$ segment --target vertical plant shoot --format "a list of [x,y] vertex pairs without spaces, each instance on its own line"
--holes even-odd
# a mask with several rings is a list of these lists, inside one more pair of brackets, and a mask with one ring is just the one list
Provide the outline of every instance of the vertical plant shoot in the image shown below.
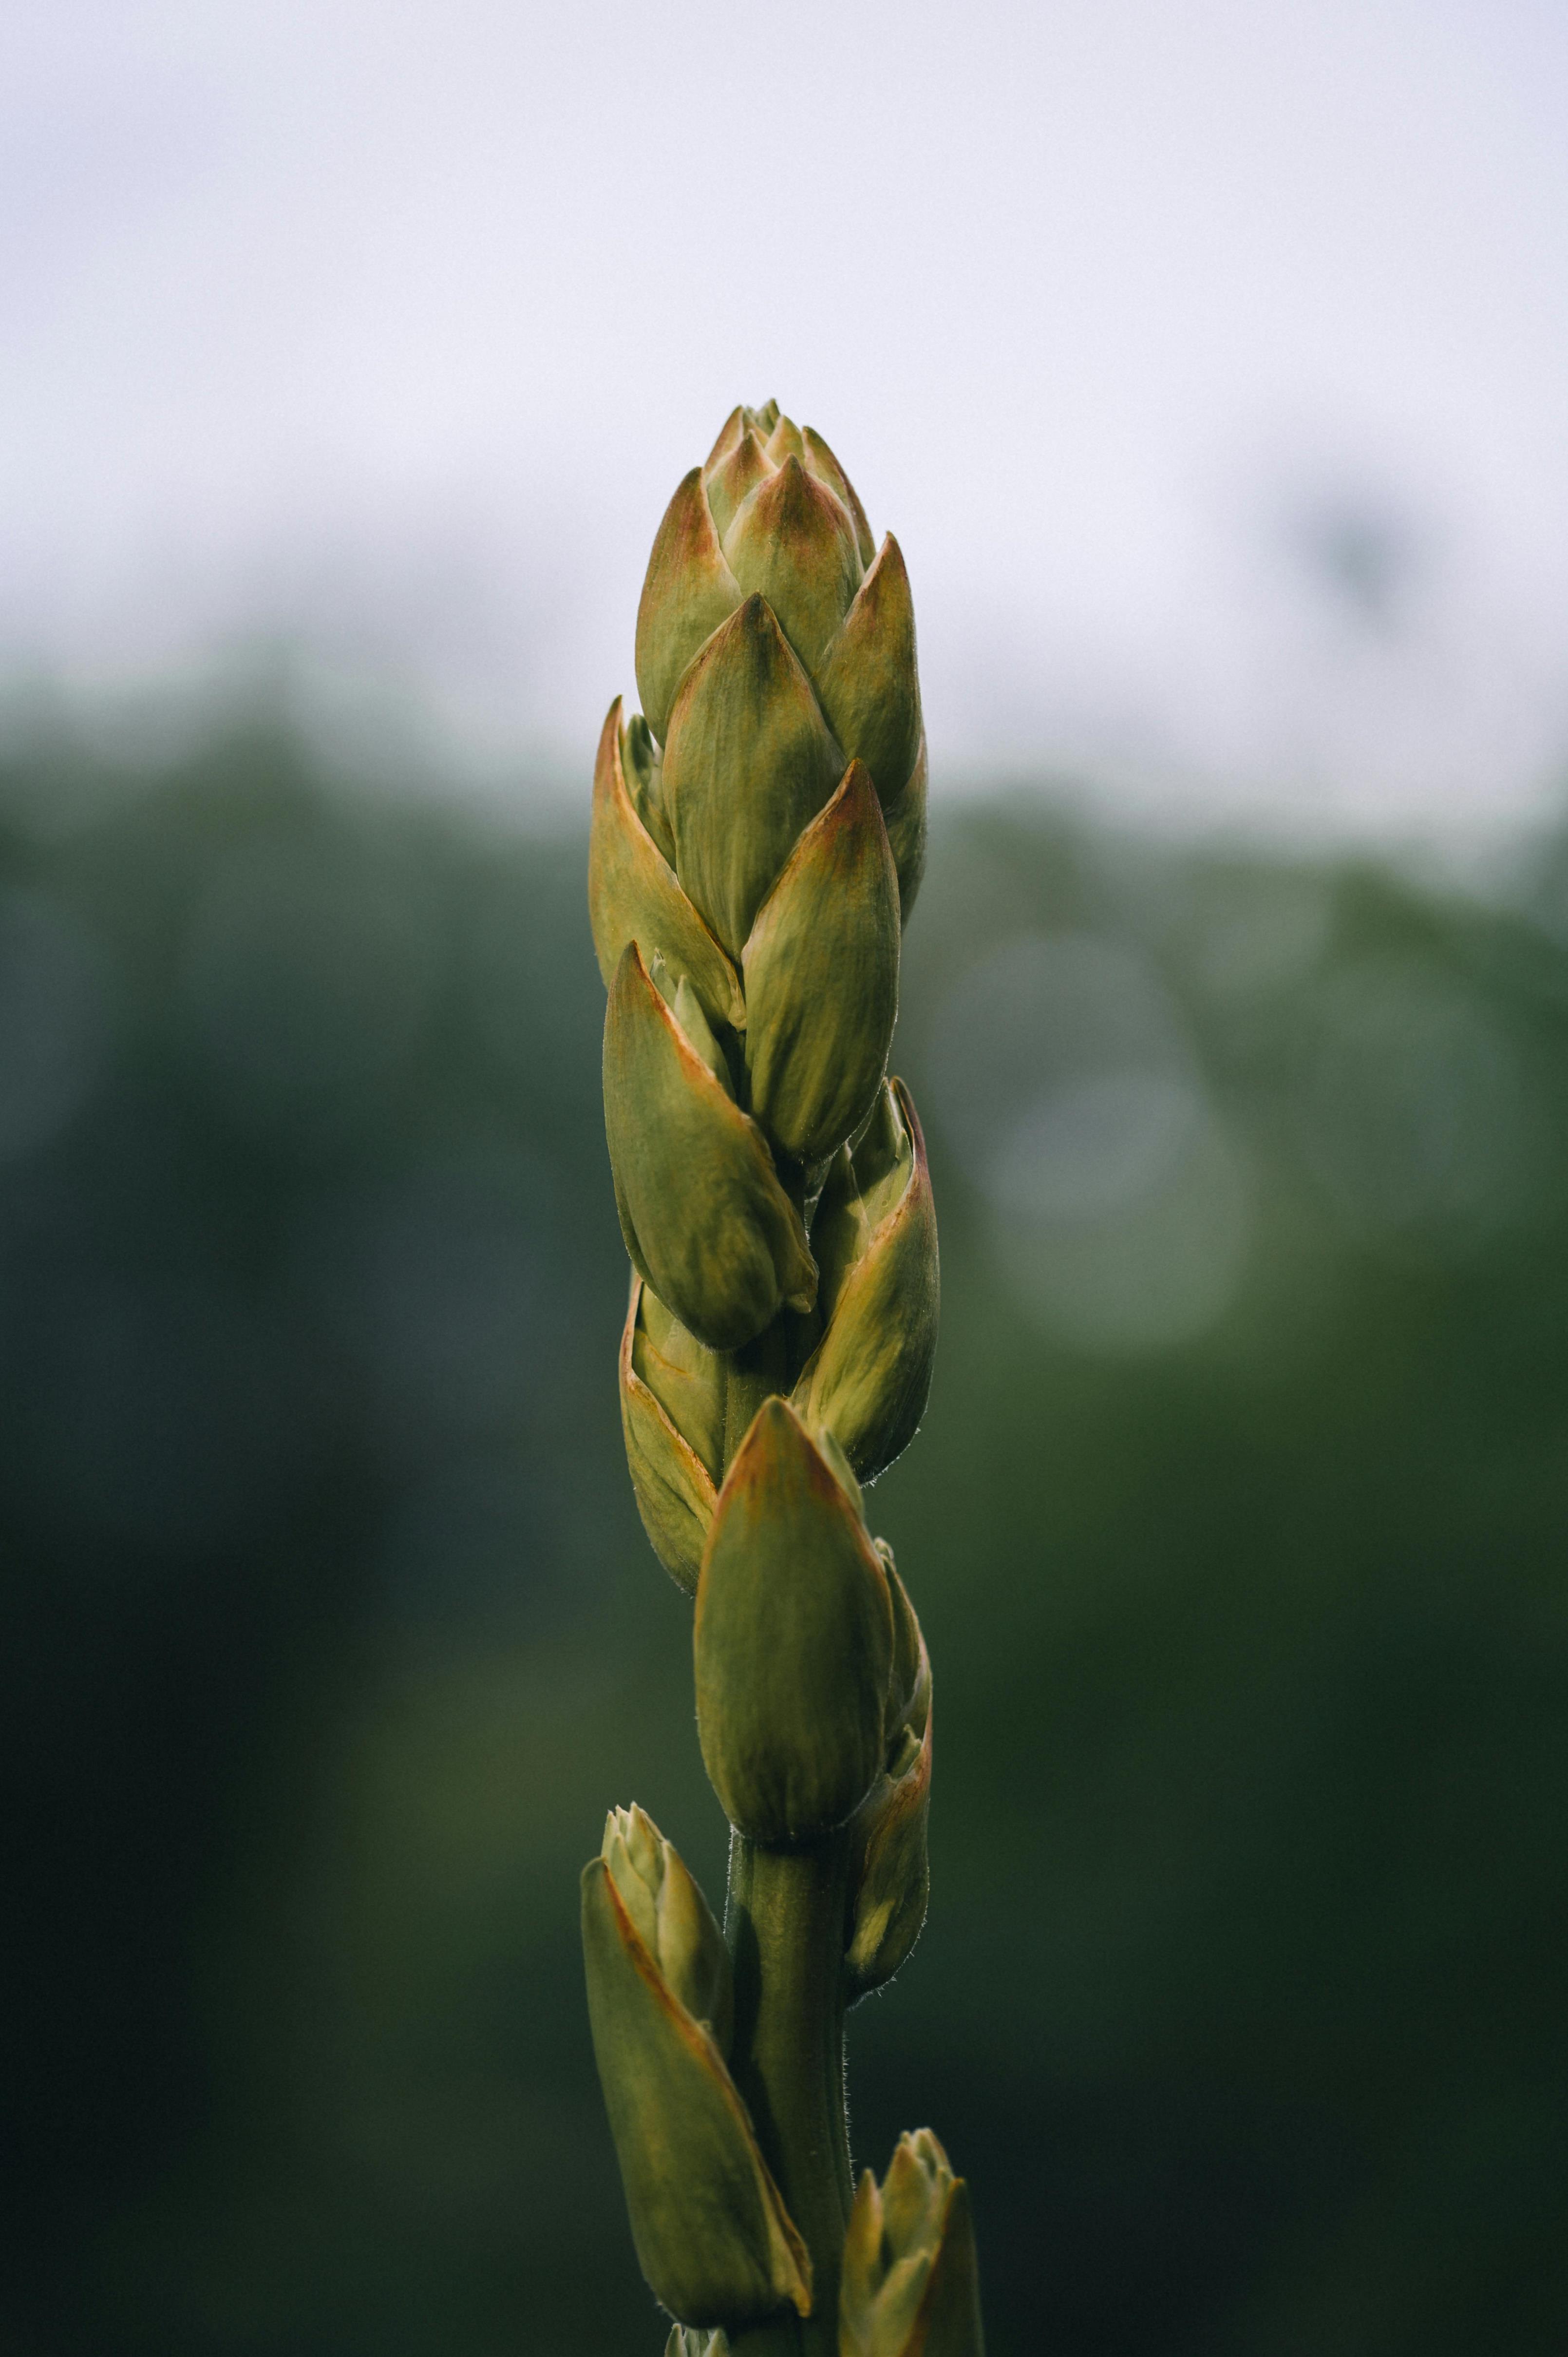
[[869,1531],[863,1491],[914,1437],[929,1394],[939,1299],[936,1225],[918,1119],[887,1062],[897,1007],[900,945],[925,862],[927,770],[908,578],[893,537],[875,544],[856,493],[824,440],[768,405],[733,412],[709,457],[676,490],[653,546],[637,621],[638,716],[611,706],[596,762],[588,894],[595,944],[607,992],[604,1105],[616,1200],[633,1274],[619,1367],[623,1425],[634,1491],[652,1549],[693,1604],[696,1711],[704,1765],[733,1829],[724,1934],[678,1854],[639,1809],[616,1810],[583,1880],[583,1930],[592,2031],[639,2262],[686,2357],[983,2357],[968,2193],[929,2130],[902,2140],[884,2183],[852,2172],[844,2102],[844,2013],[903,1964],[925,1920],[932,1747],[931,1665],[888,1546]]

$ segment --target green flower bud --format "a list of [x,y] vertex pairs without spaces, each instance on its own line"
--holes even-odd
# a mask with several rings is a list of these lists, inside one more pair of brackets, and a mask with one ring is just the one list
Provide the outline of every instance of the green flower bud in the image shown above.
[[735,1098],[735,1082],[728,1060],[708,1019],[704,1009],[687,975],[672,974],[662,955],[656,951],[645,960],[649,977],[670,1010],[687,1043],[692,1047],[727,1096]]
[[899,920],[897,879],[880,808],[867,770],[854,762],[836,794],[800,836],[780,876],[761,908],[742,956],[748,1017],[746,1049],[753,1113],[788,1156],[805,1162],[821,1162],[865,1121],[880,1087],[897,1010]]
[[[657,2298],[679,2321],[694,2327],[739,2329],[792,2306],[802,2316],[811,2309],[811,2260],[757,2147],[752,2125],[713,2034],[676,1993],[618,1886],[621,1876],[644,1891],[634,1902],[646,1918],[647,1883],[624,1836],[618,1843],[615,1870],[601,1856],[584,1871],[582,1924],[592,2036],[640,2266]],[[678,1953],[689,1955],[688,1932],[673,1933]]]
[[738,406],[726,420],[703,469],[715,523],[722,540],[739,504],[782,457],[798,456],[813,477],[836,495],[853,523],[862,567],[871,565],[875,548],[865,511],[850,480],[823,437],[809,426],[798,433],[789,421],[781,419],[775,402],[757,411]]
[[672,825],[681,884],[729,955],[737,959],[757,912],[801,829],[826,803],[843,773],[844,761],[822,718],[811,683],[766,600],[754,595],[708,639],[682,679],[665,737],[661,785]]
[[[647,830],[629,792],[624,759],[641,724],[634,721],[622,735],[618,698],[606,719],[596,764],[589,863],[590,918],[600,971],[607,987],[628,943],[636,940],[647,957],[659,951],[674,972],[686,975],[715,1018],[739,1028],[746,1019],[738,974],[681,888],[668,859]],[[638,741],[639,749],[649,754],[644,728]]]
[[767,409],[773,413],[775,420],[765,446],[767,455],[776,466],[782,466],[789,457],[801,458],[804,455],[804,441],[800,430],[790,419],[778,413],[777,404],[769,403]]
[[838,633],[864,577],[854,523],[837,496],[808,471],[798,457],[790,454],[778,469],[763,476],[742,500],[724,534],[722,550],[741,591],[765,597],[793,649],[810,673]]
[[723,1432],[725,1405],[725,1362],[686,1330],[651,1290],[638,1281],[637,1320],[633,1344],[635,1368],[716,1483],[723,1465]]
[[913,772],[922,731],[913,607],[907,570],[897,542],[887,534],[816,675],[824,715],[844,753],[865,760],[886,807],[902,793]]
[[617,1202],[626,1245],[636,1267],[689,1331],[713,1350],[737,1350],[761,1332],[785,1303],[805,1311],[815,1302],[816,1274],[799,1212],[783,1191],[760,1129],[737,1108],[665,1004],[633,942],[624,951],[608,994],[604,1057],[606,1122]]
[[887,1576],[851,1499],[789,1405],[777,1397],[763,1404],[738,1450],[721,1490],[699,1579],[693,1628],[698,1729],[706,1770],[732,1824],[756,1842],[778,1845],[814,1838],[846,1820],[865,1799],[882,1765],[894,1630]]
[[635,1274],[620,1356],[620,1394],[623,1431],[636,1499],[646,1533],[660,1562],[688,1596],[694,1596],[701,1559],[716,1501],[716,1479],[721,1465],[724,1399],[722,1367],[714,1355],[690,1335]]
[[741,404],[731,411],[704,464],[704,474],[712,471],[748,432],[755,434],[764,447],[780,422],[780,409],[775,399],[755,408]]
[[890,1733],[885,1766],[854,1820],[854,1892],[845,1965],[846,1998],[851,2005],[893,1977],[912,1951],[926,1918],[929,1886],[928,1835],[932,1756],[931,1679],[929,1663],[918,1623],[884,1542],[879,1542],[893,1602],[895,1630],[888,1719]]
[[634,662],[639,694],[652,736],[663,741],[678,684],[699,648],[741,601],[742,594],[723,555],[700,468],[693,468],[681,482],[661,522],[647,571],[637,619]]
[[808,1424],[833,1430],[861,1480],[873,1481],[914,1437],[929,1395],[937,1335],[940,1286],[935,1213],[921,1131],[911,1101],[901,1082],[886,1085],[855,1152],[840,1155],[826,1183],[813,1226],[813,1247],[819,1257],[824,1332],[794,1388],[793,1404]]
[[728,2056],[733,2023],[733,1975],[721,1931],[690,1870],[645,1812],[636,1804],[608,1812],[601,1854],[620,1899],[673,1996],[711,2033],[722,2055]]
[[940,2144],[929,2129],[902,2136],[882,2187],[867,2169],[857,2189],[845,2241],[840,2296],[840,2357],[984,2357],[975,2255],[966,2182],[954,2177]]
[[[775,402],[755,409],[744,404],[737,404],[727,416],[703,465],[703,473],[708,476],[750,428],[764,440],[779,413]],[[762,423],[766,410],[772,411],[767,424]]]
[[704,472],[704,483],[714,524],[722,544],[737,511],[754,490],[775,471],[766,453],[765,439],[753,426],[746,426],[716,461],[711,461]]
[[865,511],[846,474],[823,437],[808,426],[803,430],[802,438],[806,465],[816,478],[837,494],[854,524],[862,567],[872,565],[875,545]]

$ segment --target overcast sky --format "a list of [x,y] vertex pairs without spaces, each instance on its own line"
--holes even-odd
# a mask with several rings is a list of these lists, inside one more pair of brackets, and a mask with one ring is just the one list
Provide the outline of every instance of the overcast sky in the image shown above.
[[166,676],[247,635],[288,634],[344,678],[410,677],[473,743],[586,755],[609,695],[631,684],[630,630],[643,558],[667,496],[736,400],[771,396],[826,434],[911,565],[937,779],[1047,762],[1086,765],[1112,805],[1423,833],[1488,825],[1531,812],[1568,771],[1568,12],[1543,0],[1058,0],[1018,5],[530,5],[527,0],[8,0],[0,16],[0,666],[89,683]]

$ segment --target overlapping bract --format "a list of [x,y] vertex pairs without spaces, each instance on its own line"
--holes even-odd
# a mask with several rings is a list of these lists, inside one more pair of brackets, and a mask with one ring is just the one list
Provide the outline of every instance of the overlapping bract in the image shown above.
[[[770,806],[779,792],[817,802],[800,814],[803,825],[851,759],[864,759],[875,783],[897,868],[906,919],[918,888],[924,857],[926,772],[912,603],[901,551],[890,533],[877,551],[858,497],[826,443],[810,428],[800,431],[772,404],[731,413],[706,463],[682,480],[659,531],[639,608],[636,672],[648,727],[664,748],[665,790],[654,780],[649,801],[676,846],[694,834],[697,819],[681,815],[680,780],[693,776],[695,760],[682,743],[694,715],[679,707],[700,654],[709,677],[698,703],[703,715],[716,677],[732,679],[733,731],[726,743],[752,757],[745,790],[751,807]],[[752,615],[718,651],[715,636],[751,600]],[[823,783],[821,762],[840,754],[837,774]],[[799,765],[775,766],[787,746]],[[815,705],[822,727],[813,727],[807,701]],[[713,922],[700,887],[693,894]]]
[[596,763],[589,909],[608,997],[605,1062],[607,1130],[624,1237],[643,1285],[631,1302],[620,1370],[623,1420],[639,1503],[655,1551],[691,1593],[718,1488],[741,1433],[726,1422],[720,1355],[766,1347],[768,1382],[843,1448],[858,1478],[872,1480],[912,1437],[928,1394],[938,1309],[935,1225],[919,1130],[906,1092],[884,1079],[897,1006],[900,938],[924,858],[925,762],[908,578],[891,536],[876,551],[860,500],[825,441],[768,406],[732,413],[707,462],[682,480],[660,527],[639,611],[636,667],[647,716],[607,716]]
[[785,1306],[807,1311],[816,1301],[817,1275],[800,1211],[784,1189],[761,1130],[737,1105],[714,1067],[717,1053],[693,1001],[687,1004],[685,1022],[656,985],[635,940],[625,948],[610,988],[604,1048],[604,1096],[618,1209],[627,1249],[636,1267],[697,1339],[714,1351],[733,1351],[754,1340]]
[[[832,1165],[812,1220],[810,1246],[820,1275],[813,1314],[793,1321],[778,1351],[776,1380],[811,1430],[832,1436],[860,1482],[873,1482],[912,1439],[926,1405],[936,1345],[939,1297],[936,1223],[923,1140],[908,1093],[897,1081],[885,1085],[855,1150],[842,1149]],[[702,1345],[651,1286],[635,1282],[620,1355],[622,1425],[639,1511],[654,1551],[680,1586],[693,1594],[725,1459],[725,1372],[723,1358]]]
[[659,2301],[684,2325],[736,2329],[792,2305],[801,2316],[811,2312],[811,2264],[757,2145],[752,2123],[729,2073],[730,1967],[721,1935],[689,1871],[641,1811],[612,1812],[602,1853],[583,1872],[582,1923],[591,2028],[640,2266]]
[[873,1482],[911,1440],[926,1407],[935,1351],[940,1299],[936,1221],[923,1137],[908,1090],[897,1079],[885,1090],[854,1148],[843,1149],[831,1171],[813,1223],[812,1241],[821,1273],[819,1298],[825,1330],[797,1381],[794,1401],[810,1424],[832,1430],[860,1480]]
[[848,1820],[872,1789],[886,1751],[886,1704],[893,1661],[894,1611],[886,1566],[866,1533],[859,1504],[786,1402],[775,1397],[761,1407],[727,1473],[703,1557],[696,1597],[694,1646],[698,1729],[705,1767],[732,1824],[760,1844],[789,1844],[817,1838]]
[[[777,1211],[746,1171],[748,1137],[772,1155],[783,1189],[801,1208],[813,1200],[832,1157],[865,1125],[882,1085],[897,1008],[900,931],[913,900],[924,856],[926,775],[912,611],[902,558],[891,536],[875,552],[863,509],[828,446],[769,407],[733,414],[709,458],[679,487],[656,539],[639,615],[636,663],[646,716],[607,716],[596,769],[589,899],[596,952],[612,1002],[607,1045],[607,1125],[623,1226],[633,1259],[673,1316],[714,1350],[739,1350],[810,1291]],[[670,977],[671,1020],[715,1085],[676,1086],[680,1063],[639,1014],[626,961],[630,950],[646,978],[658,960]],[[704,1205],[682,1200],[710,1161],[724,1176]],[[757,1251],[744,1249],[737,1199],[758,1233]],[[669,1112],[667,1139],[649,1140],[660,1107]]]

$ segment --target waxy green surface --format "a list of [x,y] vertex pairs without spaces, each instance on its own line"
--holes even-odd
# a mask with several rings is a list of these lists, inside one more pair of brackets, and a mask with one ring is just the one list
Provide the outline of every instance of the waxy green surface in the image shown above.
[[582,1922],[591,2029],[640,2266],[658,2300],[684,2324],[736,2326],[769,2316],[786,2305],[810,2309],[811,2265],[757,2146],[750,2121],[713,2035],[676,1998],[632,1921],[603,1857],[583,1871]]
[[650,978],[636,943],[627,945],[609,992],[603,1058],[607,1134],[623,1236],[634,1265],[693,1334],[715,1351],[734,1350],[755,1339],[785,1305],[805,1311],[815,1303],[817,1275],[800,1213],[785,1193],[760,1129],[739,1110],[681,1028]]
[[703,1764],[733,1829],[725,1949],[696,1884],[641,1810],[615,1811],[584,1886],[584,1932],[595,2040],[640,2262],[655,2294],[678,2319],[666,2357],[979,2357],[964,2194],[927,2132],[899,2147],[886,2188],[854,2191],[842,2079],[844,2008],[897,1972],[925,1921],[932,1732],[930,1663],[890,1552],[868,1532],[864,1491],[914,1436],[929,1394],[939,1309],[935,1219],[918,1120],[886,1065],[897,1011],[901,937],[924,866],[926,763],[908,572],[891,536],[877,550],[861,503],[826,442],[768,407],[733,412],[706,463],[681,482],[660,527],[638,614],[636,662],[642,716],[607,715],[596,763],[589,900],[596,955],[608,989],[604,1053],[606,1125],[619,1222],[635,1272],[619,1358],[621,1418],[638,1505],[657,1556],[693,1602],[693,1670]]
[[887,1578],[856,1506],[788,1404],[776,1398],[763,1406],[732,1465],[718,1501],[698,1584],[693,1630],[698,1728],[705,1767],[733,1826],[762,1844],[798,1843],[841,1825],[865,1798],[882,1764],[894,1628]]

